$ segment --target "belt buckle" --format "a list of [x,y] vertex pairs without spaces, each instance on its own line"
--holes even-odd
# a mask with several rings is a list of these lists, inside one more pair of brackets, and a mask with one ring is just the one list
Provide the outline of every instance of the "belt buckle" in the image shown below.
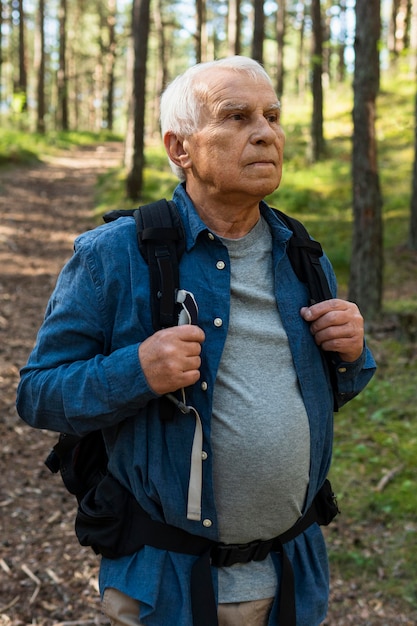
[[244,564],[253,561],[261,561],[265,559],[271,550],[272,545],[272,541],[255,540],[255,541],[245,544],[217,544],[212,551],[212,564],[217,567],[227,567],[239,563]]

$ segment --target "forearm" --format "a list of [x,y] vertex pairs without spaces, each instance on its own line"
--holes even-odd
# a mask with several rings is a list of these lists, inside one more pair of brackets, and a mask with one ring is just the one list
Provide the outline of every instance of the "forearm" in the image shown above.
[[27,366],[23,368],[17,396],[17,407],[19,414],[26,422],[35,427],[64,432],[82,434],[97,429],[113,425],[134,414],[156,395],[149,389],[138,360],[137,344],[117,350],[108,356],[99,355],[86,361],[81,360],[57,366],[38,367],[30,359]]

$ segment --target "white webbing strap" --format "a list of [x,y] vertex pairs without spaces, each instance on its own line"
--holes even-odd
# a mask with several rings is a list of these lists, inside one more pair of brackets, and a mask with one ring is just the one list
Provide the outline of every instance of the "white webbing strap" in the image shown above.
[[181,393],[182,401],[178,399],[172,394],[166,394],[166,397],[175,404],[182,413],[187,414],[193,413],[195,417],[195,428],[191,453],[190,472],[187,505],[187,519],[195,521],[201,521],[202,478],[203,446],[203,432],[201,419],[198,412],[194,407],[185,404],[185,390],[181,388]]
[[192,448],[191,457],[190,475],[189,482],[187,508],[187,519],[197,521],[201,520],[202,477],[202,462],[203,432],[201,420],[197,410],[193,407],[187,407],[195,414],[195,430]]

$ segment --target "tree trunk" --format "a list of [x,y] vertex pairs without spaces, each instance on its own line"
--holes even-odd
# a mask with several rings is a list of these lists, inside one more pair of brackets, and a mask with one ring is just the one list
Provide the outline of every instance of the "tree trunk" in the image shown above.
[[207,18],[206,0],[196,0],[196,62],[199,63],[207,60],[208,48]]
[[151,128],[153,134],[159,132],[159,101],[162,93],[169,80],[168,67],[168,59],[169,61],[167,40],[169,35],[167,37],[167,29],[164,23],[163,16],[163,5],[162,0],[157,0],[153,5],[153,22],[156,33],[157,45],[157,58],[156,69],[154,79],[154,87],[152,90],[154,99],[152,109],[152,119]]
[[313,107],[311,130],[311,158],[314,163],[319,160],[324,156],[325,150],[325,145],[323,129],[323,89],[322,82],[323,60],[323,32],[321,14],[321,7],[320,0],[312,0],[311,9],[313,36],[312,71],[312,85]]
[[409,62],[410,70],[411,75],[415,76],[417,72],[417,0],[413,0],[411,4],[409,34],[410,40],[409,44],[410,48]]
[[339,16],[340,24],[340,32],[338,40],[338,55],[337,74],[337,78],[338,82],[342,83],[344,81],[346,72],[345,56],[346,44],[346,0],[339,0],[339,6],[340,12]]
[[169,80],[168,64],[169,58],[166,28],[163,19],[163,4],[161,0],[158,0],[154,10],[154,22],[156,29],[158,41],[158,57],[160,69],[160,78],[157,83],[157,98],[161,95]]
[[143,182],[144,154],[145,119],[146,95],[146,74],[149,31],[150,13],[150,0],[134,0],[132,10],[132,30],[134,53],[133,86],[133,148],[132,161],[127,179],[127,196],[133,200],[137,200],[141,197]]
[[66,33],[67,11],[67,0],[60,0],[59,13],[59,66],[57,79],[58,97],[58,123],[60,128],[65,131],[69,129],[68,106],[68,80],[66,62]]
[[241,55],[241,32],[240,34],[241,27],[241,0],[229,0],[228,7],[228,17],[227,26],[228,32],[227,36],[228,40],[228,49],[229,55]]
[[[0,86],[4,83],[2,81],[3,73],[3,0],[0,0]],[[4,95],[1,88],[0,89],[0,109],[4,99]]]
[[397,27],[397,16],[400,3],[400,0],[392,0],[391,11],[388,32],[388,49],[395,58],[398,54],[397,43],[397,33],[396,35]]
[[388,37],[388,48],[395,60],[402,51],[408,49],[410,41],[409,37],[410,31],[410,26],[412,7],[412,0],[392,0],[391,14],[390,19]]
[[19,26],[19,72],[18,83],[16,91],[21,99],[21,111],[27,110],[27,77],[26,54],[25,31],[25,17],[23,4],[23,0],[18,0]]
[[353,205],[354,219],[349,291],[349,299],[357,303],[367,320],[372,320],[380,313],[382,305],[383,267],[382,204],[377,161],[377,146],[375,129],[376,109],[376,100],[379,88],[379,74],[380,0],[357,0],[355,9],[356,15],[354,94],[353,123],[354,121],[352,171],[353,177]]
[[412,14],[412,10],[413,0],[403,0],[404,8],[404,25],[403,44],[403,48],[407,51],[410,47],[410,33]]
[[301,3],[301,11],[302,9],[301,17],[299,38],[298,53],[298,69],[295,74],[296,86],[295,84],[297,95],[303,95],[306,87],[305,68],[304,54],[305,28],[305,23],[306,19],[305,12],[305,7],[304,2]]
[[417,251],[417,92],[416,90],[415,103],[414,136],[414,161],[413,168],[412,191],[410,210],[411,210],[410,217],[409,243],[409,247],[413,250]]
[[284,49],[285,41],[286,19],[286,0],[279,0],[277,11],[276,27],[277,47],[277,93],[280,98],[284,92]]
[[252,58],[259,62],[259,63],[263,64],[263,53],[264,31],[264,24],[265,20],[264,13],[264,4],[263,0],[253,0],[254,18],[254,24],[252,46]]
[[324,15],[322,15],[322,73],[322,77],[327,77],[327,83],[325,84],[330,84],[332,80],[332,65],[331,61],[332,57],[332,50],[331,27],[331,16],[328,11],[324,11]]
[[108,43],[106,69],[107,98],[106,117],[106,125],[109,131],[113,131],[114,115],[114,100],[115,78],[116,50],[116,9],[117,11],[116,0],[108,0],[107,29],[108,27]]
[[45,13],[45,0],[39,0],[39,10],[37,31],[35,35],[36,39],[36,61],[35,63],[37,71],[37,122],[36,124],[37,132],[42,134],[45,133],[45,49],[45,27],[44,23]]

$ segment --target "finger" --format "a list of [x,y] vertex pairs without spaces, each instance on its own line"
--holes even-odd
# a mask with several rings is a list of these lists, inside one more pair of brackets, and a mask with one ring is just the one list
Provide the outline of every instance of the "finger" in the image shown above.
[[344,311],[331,311],[321,316],[310,324],[310,330],[314,335],[323,330],[333,328],[335,333],[339,333],[341,332],[348,337],[354,334],[357,325],[350,315]]
[[191,355],[181,360],[183,361],[179,364],[179,368],[184,372],[195,370],[199,369],[201,365],[201,360],[200,356],[196,355]]
[[315,341],[323,351],[337,352],[343,361],[353,362],[362,355],[364,337],[362,329],[354,329],[348,324],[343,326],[326,328],[314,334]]
[[334,325],[326,326],[320,329],[314,329],[314,325],[312,325],[311,330],[312,334],[313,334],[318,345],[322,345],[326,342],[344,340],[351,341],[355,336],[355,332],[349,324],[344,324],[340,325]]
[[342,361],[349,362],[354,362],[360,357],[364,349],[363,342],[340,338],[336,340],[322,342],[321,349],[325,351],[337,353]]
[[168,337],[169,335],[175,336],[184,341],[203,343],[205,339],[205,335],[203,330],[199,327],[195,325],[180,325],[182,326],[171,327],[158,332],[166,333]]
[[186,357],[191,357],[200,355],[202,350],[202,346],[201,343],[195,341],[193,342],[188,341],[186,342],[180,342],[179,346],[181,353],[182,354]]
[[336,311],[347,310],[352,303],[339,299],[330,299],[315,304],[308,307],[302,307],[300,311],[302,316],[306,321],[311,322],[327,314],[332,311]]

